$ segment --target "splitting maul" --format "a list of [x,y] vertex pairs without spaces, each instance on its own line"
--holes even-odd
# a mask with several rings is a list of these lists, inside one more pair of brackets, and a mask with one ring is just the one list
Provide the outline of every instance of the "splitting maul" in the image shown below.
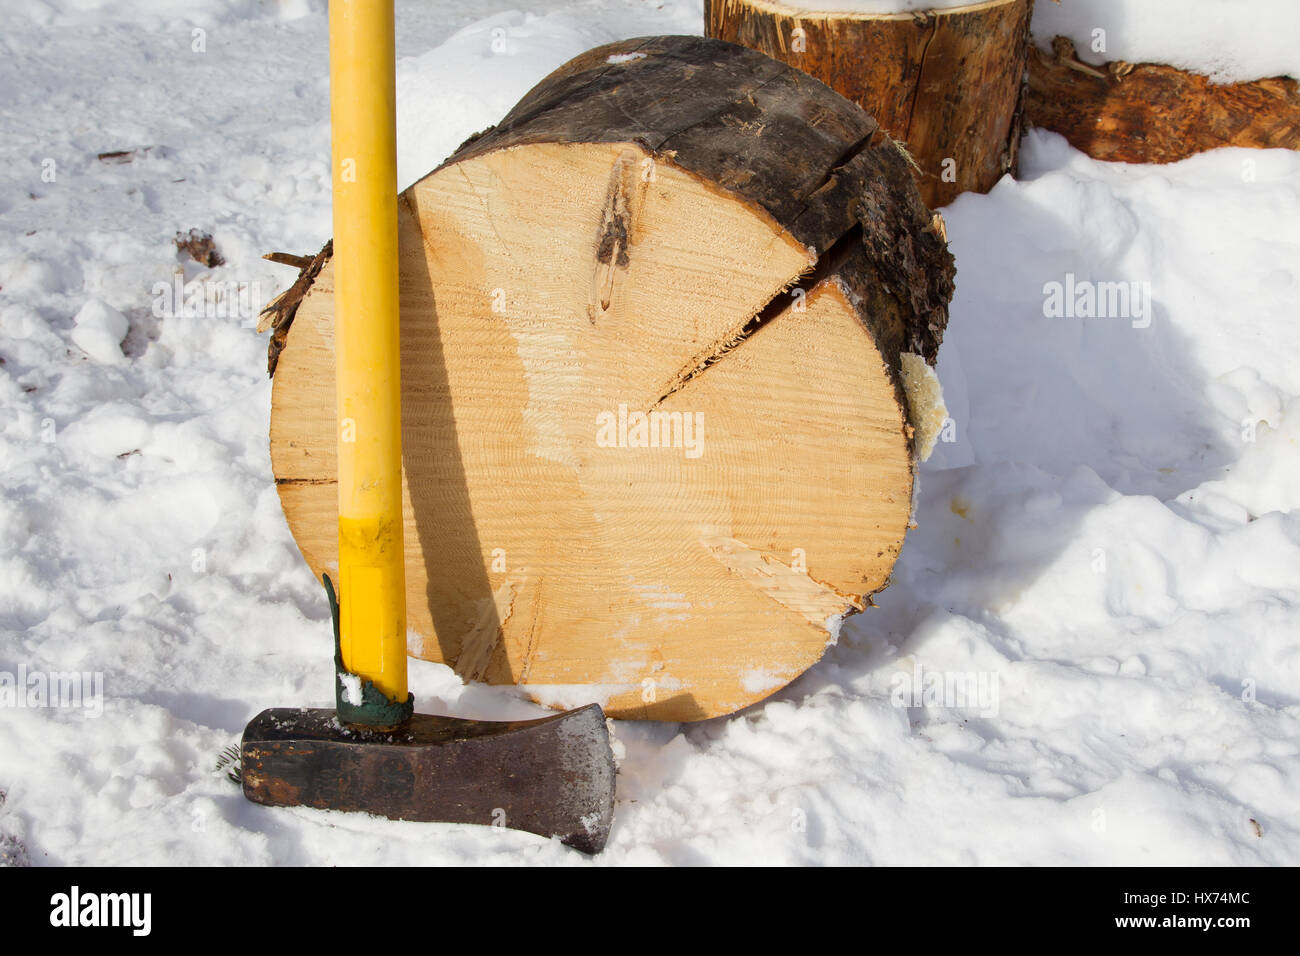
[[553,716],[521,721],[482,721],[416,714],[394,731],[378,731],[342,724],[333,709],[266,709],[248,724],[243,739],[241,765],[244,793],[250,800],[272,806],[302,806],[369,813],[409,821],[484,824],[558,837],[566,844],[587,853],[599,853],[606,841],[612,819],[615,772],[602,708],[594,704]]

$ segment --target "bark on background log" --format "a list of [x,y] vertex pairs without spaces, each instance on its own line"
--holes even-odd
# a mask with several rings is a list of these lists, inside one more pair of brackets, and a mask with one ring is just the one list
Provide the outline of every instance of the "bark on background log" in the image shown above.
[[1035,47],[1031,52],[1026,117],[1030,124],[1060,133],[1076,148],[1097,159],[1138,163],[1165,163],[1179,160],[1199,152],[1224,146],[1300,149],[1300,87],[1294,79],[1279,77],[1245,83],[1216,85],[1203,76],[1159,64],[1134,64],[1114,61],[1099,67],[1079,62],[1073,43],[1066,37],[1055,37],[1051,55]]
[[939,11],[893,14],[811,12],[774,0],[705,0],[705,34],[750,47],[813,75],[872,114],[886,131],[905,144],[918,165],[917,178],[923,200],[931,207],[943,206],[965,190],[988,191],[1005,172],[1016,172],[1029,30],[1033,0],[991,0]]

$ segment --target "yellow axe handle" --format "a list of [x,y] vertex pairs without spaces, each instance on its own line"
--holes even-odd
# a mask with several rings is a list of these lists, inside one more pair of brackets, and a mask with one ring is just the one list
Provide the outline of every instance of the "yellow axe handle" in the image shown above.
[[392,701],[405,702],[408,696],[401,465],[399,310],[397,224],[394,15],[393,0],[331,0],[329,7],[334,250],[336,386],[338,433],[339,580],[341,650],[345,669],[369,680]]

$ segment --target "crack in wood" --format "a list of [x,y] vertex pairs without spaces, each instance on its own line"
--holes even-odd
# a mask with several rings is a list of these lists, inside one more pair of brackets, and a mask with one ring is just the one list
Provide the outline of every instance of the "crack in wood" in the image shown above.
[[[910,148],[912,142],[912,130],[915,118],[916,107],[922,87],[925,81],[926,69],[930,47],[938,33],[940,18],[934,17],[930,20],[931,28],[920,55],[917,79],[908,113],[906,132],[906,141]],[[922,15],[917,19],[925,19],[926,15]]]
[[808,200],[804,205],[805,210],[816,195],[832,184],[845,169],[860,155],[875,146],[882,131],[873,119],[870,130],[854,142],[839,155],[823,177],[807,192]]
[[836,272],[862,239],[863,231],[862,223],[856,223],[838,239],[810,268],[799,273],[781,287],[766,304],[737,329],[684,365],[671,382],[662,389],[660,397],[650,404],[649,411],[658,408],[665,400],[755,335],[762,328],[793,307],[797,299],[794,295],[786,295],[794,288],[804,289],[804,300],[816,291],[826,279]]

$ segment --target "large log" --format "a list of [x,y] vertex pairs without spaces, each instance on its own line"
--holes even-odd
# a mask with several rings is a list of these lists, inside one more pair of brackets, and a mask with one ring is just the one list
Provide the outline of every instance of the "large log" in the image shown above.
[[[812,78],[738,46],[700,38],[660,37],[620,42],[585,53],[546,78],[497,126],[472,139],[399,198],[407,608],[414,655],[452,665],[464,678],[519,686],[555,707],[597,700],[615,717],[692,720],[728,713],[771,694],[819,659],[844,615],[861,609],[885,586],[908,527],[916,456],[936,430],[927,374],[945,326],[954,273],[940,221],[921,204],[903,154],[865,113]],[[318,575],[337,561],[331,266],[328,248],[309,263],[293,294],[278,302],[270,453],[285,514],[306,559]]]
[[816,0],[705,0],[705,34],[753,48],[813,75],[872,114],[886,131],[906,144],[917,165],[916,172],[923,200],[932,207],[945,205],[965,190],[988,191],[1005,173],[1017,171],[1024,77],[1033,0],[987,0],[935,11],[880,14],[842,11],[818,13]]
[[1050,55],[1035,46],[1031,56],[1026,114],[1030,123],[1062,134],[1076,148],[1097,159],[1138,163],[1163,163],[1177,161],[1206,150],[1228,146],[1300,149],[1300,86],[1294,78],[1278,77],[1234,84],[1214,84],[1207,77],[1161,64],[1112,61],[1098,67],[1080,61],[1070,38],[1055,37]]

